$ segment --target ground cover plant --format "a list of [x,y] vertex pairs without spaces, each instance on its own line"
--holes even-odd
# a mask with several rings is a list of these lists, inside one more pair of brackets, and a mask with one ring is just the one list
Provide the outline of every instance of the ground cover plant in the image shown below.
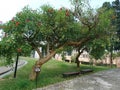
[[[75,63],[71,63],[63,62],[52,59],[53,60],[51,60],[45,64],[44,64],[40,74],[38,77],[37,87],[39,88],[42,87],[52,84],[63,81],[71,79],[76,77],[76,76],[74,77],[63,78],[62,73],[73,71],[79,71],[81,67],[81,70],[82,69],[89,68],[93,68],[95,72],[103,70],[106,70],[110,68],[108,67],[102,67],[98,66],[92,67],[89,65],[80,65],[82,66],[79,68],[77,68]],[[29,80],[28,74],[29,75],[31,70],[31,66],[34,65],[34,64],[36,60],[32,58],[22,58],[24,57],[20,58],[21,59],[23,59],[27,61],[28,62],[27,65],[26,65],[17,71],[17,75],[16,79],[13,79],[13,74],[10,75],[0,80],[0,90],[33,90],[31,89],[36,88],[36,80],[33,81]],[[77,76],[77,77],[81,77],[81,75]]]

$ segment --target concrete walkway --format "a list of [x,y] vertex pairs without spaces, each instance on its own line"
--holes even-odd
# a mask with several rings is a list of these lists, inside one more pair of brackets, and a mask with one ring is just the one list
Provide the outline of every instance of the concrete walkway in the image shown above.
[[[15,65],[14,63],[13,67],[7,66],[1,66],[0,69],[0,78],[2,78],[7,75],[15,71],[14,70]],[[19,60],[18,65],[18,69],[28,63],[24,60]]]
[[[71,80],[66,81],[52,85],[42,88],[38,88],[37,90],[120,90],[120,69],[114,69],[110,70],[99,72],[92,74],[84,76],[79,77]],[[35,88],[34,90],[36,90]]]

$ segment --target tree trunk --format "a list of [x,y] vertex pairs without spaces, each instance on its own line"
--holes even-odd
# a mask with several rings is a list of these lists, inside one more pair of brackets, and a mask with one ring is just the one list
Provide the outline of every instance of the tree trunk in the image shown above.
[[111,51],[110,58],[110,66],[112,69],[113,62],[113,58],[112,60],[113,56],[112,58],[112,53]]
[[[33,44],[33,48],[34,47],[38,54],[39,55],[39,60],[37,61],[36,62],[34,66],[32,68],[31,75],[30,73],[29,79],[31,80],[35,80],[37,75],[40,73],[37,73],[36,75],[35,69],[38,68],[41,70],[42,65],[48,61],[56,54],[56,50],[50,50],[52,51],[48,50],[50,51],[48,55],[45,56],[47,57],[44,57],[40,58],[41,57],[41,53],[39,49],[35,47],[34,46]],[[58,45],[57,49],[64,49],[62,48],[66,45],[64,44],[59,46]],[[48,46],[49,48],[49,45]]]
[[36,79],[36,75],[37,75],[35,71],[35,68],[39,68],[40,69],[42,65],[48,61],[52,58],[52,55],[53,57],[56,52],[54,51],[50,53],[50,54],[43,58],[35,62],[37,63],[32,67],[32,69],[29,79],[31,80],[35,80]]
[[[81,47],[78,48],[78,53],[76,57],[77,68],[78,67],[79,69],[80,65],[79,56],[81,55],[86,48],[84,47],[82,50]],[[81,48],[81,52],[80,50]]]
[[110,66],[112,69],[113,61],[113,45],[111,45],[110,50]]
[[75,61],[77,65],[78,69],[80,66],[79,58],[80,54],[78,52],[78,55],[76,57],[76,61]]
[[35,66],[36,68],[35,64],[32,68],[32,70],[29,77],[30,80],[35,80],[37,75],[36,71],[35,73]]
[[49,42],[47,45],[47,55],[49,55]]

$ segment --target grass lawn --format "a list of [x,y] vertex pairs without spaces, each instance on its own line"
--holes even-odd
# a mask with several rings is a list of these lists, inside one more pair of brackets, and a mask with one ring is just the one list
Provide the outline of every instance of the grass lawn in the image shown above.
[[[64,78],[62,77],[62,73],[72,71],[79,71],[80,69],[78,68],[76,68],[76,64],[72,63],[62,62],[54,60],[51,60],[49,61],[45,64],[43,66],[41,70],[41,72],[38,78],[38,87],[41,87],[49,85],[55,83],[59,82],[73,78],[75,77]],[[5,78],[0,80],[0,90],[33,90],[31,89],[36,88],[36,81],[30,81],[29,79],[29,75],[31,71],[31,69],[35,62],[35,59],[31,58],[27,58],[21,57],[21,59],[27,60],[28,64],[17,71],[17,78],[15,79],[13,79],[13,74],[10,75],[5,77]],[[93,67],[85,65],[81,65],[81,69],[86,68],[93,68],[95,72],[98,71],[110,69],[107,67]]]
[[0,57],[0,66],[4,66],[5,64],[4,58],[2,57]]

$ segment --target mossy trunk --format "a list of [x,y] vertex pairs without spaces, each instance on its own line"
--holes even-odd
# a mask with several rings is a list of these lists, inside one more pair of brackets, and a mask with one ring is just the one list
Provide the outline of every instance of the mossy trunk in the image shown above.
[[35,64],[32,68],[32,70],[29,77],[30,80],[35,80],[37,75],[36,71],[35,73],[35,66],[36,68]]
[[35,80],[37,75],[38,74],[41,72],[37,73],[36,75],[35,69],[37,68],[41,69],[42,65],[48,61],[54,56],[56,52],[54,51],[50,53],[50,54],[43,58],[38,60],[38,62],[37,60],[35,64],[32,68],[32,71],[31,71],[29,79],[31,80]]

